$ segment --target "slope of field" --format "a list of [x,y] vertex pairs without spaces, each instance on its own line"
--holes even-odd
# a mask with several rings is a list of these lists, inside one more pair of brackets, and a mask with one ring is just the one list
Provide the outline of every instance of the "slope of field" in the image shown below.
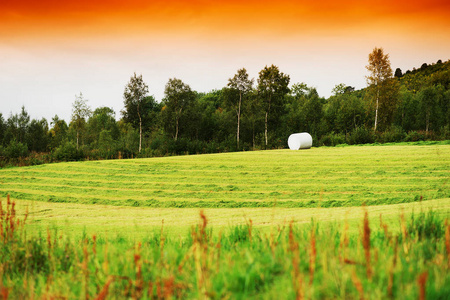
[[0,196],[4,197],[9,193],[15,199],[40,201],[169,208],[194,208],[279,207],[333,207],[390,204],[446,198],[450,197],[448,183],[450,172],[450,145],[411,146],[397,146],[360,146],[331,148],[323,147],[300,151],[280,150],[142,159],[80,162],[51,164],[29,167],[5,169],[0,170]]
[[[450,145],[404,146],[319,147],[303,151],[283,150],[146,159],[66,163],[0,170],[0,268],[2,276],[0,291],[9,299],[57,298],[62,299],[284,299],[446,299],[450,292],[450,250],[446,245],[450,244],[450,201],[448,183],[450,172]],[[363,202],[371,206],[360,207]]]
[[[31,201],[23,200],[16,202],[17,215],[23,217],[28,210],[28,230],[32,233],[46,232],[48,228],[56,229],[70,236],[79,237],[85,234],[112,237],[121,237],[132,240],[145,238],[160,232],[162,225],[166,233],[173,237],[184,236],[190,231],[191,227],[199,224],[199,208],[151,208],[65,203],[48,203],[40,201]],[[398,233],[400,229],[400,214],[408,218],[413,214],[430,211],[445,219],[450,219],[450,198],[435,200],[431,200],[418,203],[405,203],[364,207],[302,208],[284,208],[280,207],[266,208],[209,208],[203,209],[204,214],[208,219],[208,226],[214,229],[214,234],[231,230],[236,226],[246,226],[251,219],[253,226],[262,232],[270,231],[274,228],[287,226],[291,221],[298,226],[307,226],[313,220],[325,228],[329,225],[341,228],[344,222],[349,223],[349,231],[355,233],[359,232],[362,219],[366,210],[369,214],[371,225],[379,228],[380,217],[393,233]]]

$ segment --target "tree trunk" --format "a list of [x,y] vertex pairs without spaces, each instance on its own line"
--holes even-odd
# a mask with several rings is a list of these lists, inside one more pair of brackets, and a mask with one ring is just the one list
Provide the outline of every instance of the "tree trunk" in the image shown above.
[[268,133],[268,111],[266,111],[265,118],[265,145],[267,149],[268,141],[268,135],[267,137]]
[[77,150],[79,150],[79,130],[77,130]]
[[237,116],[238,117],[237,128],[237,147],[239,151],[239,143],[240,127],[240,120],[241,108],[241,104],[242,96],[240,92],[239,104]]
[[268,115],[270,110],[271,104],[271,97],[269,97],[268,102],[268,107],[266,111],[265,118],[265,147],[267,150],[268,140]]
[[377,121],[378,115],[379,99],[379,89],[377,85],[377,91],[376,106],[375,117],[374,132],[376,132],[377,128]]
[[178,130],[179,118],[176,118],[176,131],[174,140],[177,141],[178,134]]
[[142,138],[142,122],[141,117],[138,109],[139,125],[139,153],[141,152]]
[[139,133],[140,137],[139,142],[139,153],[141,152],[142,138],[142,123],[140,120],[140,129]]
[[430,112],[431,111],[427,110],[426,117],[426,135],[428,135],[429,125]]
[[252,139],[253,143],[252,150],[255,150],[255,137],[254,128],[253,130]]
[[252,150],[255,150],[255,122],[253,118],[252,123],[252,140],[253,144],[252,146]]

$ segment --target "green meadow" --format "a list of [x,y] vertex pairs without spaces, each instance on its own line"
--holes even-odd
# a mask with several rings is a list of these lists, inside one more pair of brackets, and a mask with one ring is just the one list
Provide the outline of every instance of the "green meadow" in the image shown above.
[[448,185],[450,158],[450,145],[428,146],[363,146],[328,148],[324,147],[303,151],[280,150],[199,155],[127,160],[116,160],[47,164],[32,167],[14,168],[0,170],[0,193],[4,197],[9,193],[13,198],[58,203],[71,203],[163,208],[212,208],[277,207],[295,208],[304,207],[344,207],[366,205],[394,204],[450,197]]
[[52,164],[0,170],[1,220],[0,293],[8,299],[50,298],[57,299],[306,299],[446,299],[450,293],[450,162],[450,145],[410,145],[323,147],[300,151],[278,150],[124,160],[91,161]]

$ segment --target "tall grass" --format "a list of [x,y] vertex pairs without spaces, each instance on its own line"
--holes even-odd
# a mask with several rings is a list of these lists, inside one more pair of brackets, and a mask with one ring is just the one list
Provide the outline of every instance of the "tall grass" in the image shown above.
[[385,298],[418,299],[444,299],[450,295],[450,223],[434,211],[421,211],[407,219],[399,215],[399,223],[404,224],[402,232],[394,234],[380,216],[380,226],[371,226],[369,213],[363,209],[359,233],[351,234],[347,223],[323,226],[313,221],[306,226],[296,226],[293,222],[265,231],[258,231],[250,220],[243,226],[236,226],[225,232],[215,232],[208,225],[208,218],[201,210],[199,223],[182,236],[169,235],[165,233],[163,221],[160,231],[139,241],[123,238],[109,238],[95,235],[74,239],[55,229],[48,230],[44,233],[31,235],[27,232],[27,214],[20,218],[16,213],[14,202],[7,198],[6,205],[0,204],[0,296],[4,299],[218,299],[226,298],[239,299],[257,298],[270,299],[381,299]]

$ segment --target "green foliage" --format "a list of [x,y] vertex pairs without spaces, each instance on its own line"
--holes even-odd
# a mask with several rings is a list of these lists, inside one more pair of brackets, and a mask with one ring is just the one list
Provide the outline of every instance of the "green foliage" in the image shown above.
[[406,134],[401,127],[397,126],[391,126],[391,128],[383,132],[377,136],[377,142],[382,143],[389,143],[394,142],[401,141],[405,140],[406,136]]
[[362,99],[350,93],[342,93],[328,99],[324,105],[323,109],[324,113],[324,119],[327,126],[327,132],[334,132],[346,133],[359,126],[363,126],[365,117],[364,103],[363,103]]
[[[320,97],[315,88],[302,83],[294,83],[289,90],[289,76],[280,72],[277,66],[267,66],[259,73],[258,86],[253,90],[249,75],[242,68],[230,81],[230,85],[225,88],[204,93],[197,93],[179,79],[171,79],[167,84],[166,95],[161,103],[157,103],[153,96],[148,96],[148,88],[141,77],[134,74],[124,91],[124,107],[121,120],[117,121],[114,110],[109,107],[98,107],[92,114],[84,115],[75,112],[86,112],[86,101],[81,94],[76,96],[72,121],[69,126],[56,115],[48,125],[47,120],[32,120],[23,106],[19,114],[12,114],[6,119],[0,112],[0,143],[3,147],[1,165],[26,165],[53,161],[56,150],[69,141],[76,141],[83,149],[84,159],[108,159],[227,152],[241,150],[275,149],[286,148],[289,135],[298,132],[309,132],[313,137],[313,146],[366,143],[387,143],[409,141],[413,142],[450,139],[450,61],[427,64],[422,67],[393,78],[388,68],[373,78],[369,87],[358,91],[342,83],[333,88],[333,95],[327,99]],[[28,146],[30,156],[26,158],[9,157],[9,153],[5,150],[13,140]],[[374,135],[369,132],[374,126],[376,102],[376,95],[379,101],[377,127]],[[33,158],[34,152],[42,152],[49,157]],[[177,144],[167,139],[184,139]],[[66,157],[58,152],[59,159]],[[388,63],[379,58],[378,63]]]
[[153,108],[155,101],[153,97],[148,97],[148,86],[143,80],[142,75],[137,76],[135,72],[126,86],[123,94],[124,102],[124,110],[121,111],[125,121],[132,124],[135,129],[139,129],[140,124],[142,123],[142,119],[146,117],[147,114],[145,113]]
[[374,143],[375,141],[375,136],[374,131],[365,127],[357,127],[351,131],[347,137],[347,140],[348,144],[352,145],[359,144],[367,144]]
[[76,144],[72,142],[67,141],[57,148],[55,150],[53,154],[54,158],[58,161],[76,161],[83,160],[85,156],[82,149],[79,149]]
[[252,90],[253,86],[253,79],[249,79],[249,76],[245,68],[238,70],[236,75],[228,80],[228,88],[224,88],[223,93],[225,105],[229,106],[233,110],[235,111],[237,119],[237,130],[236,135],[237,145],[237,149],[239,149],[241,116],[243,107],[242,102],[247,100],[248,96]]
[[165,87],[165,96],[163,100],[164,107],[163,112],[163,120],[165,128],[167,132],[172,134],[174,140],[177,140],[180,128],[180,120],[185,114],[186,110],[190,109],[194,102],[196,97],[194,92],[191,90],[190,86],[186,84],[179,79],[173,78],[168,81]]
[[421,141],[425,141],[426,137],[425,133],[423,132],[413,131],[409,131],[404,140],[407,142],[414,142]]
[[444,238],[445,230],[442,225],[442,221],[439,216],[431,210],[427,211],[428,212],[421,211],[418,215],[412,214],[407,226],[407,232],[413,237],[417,237],[418,240],[431,239],[437,240],[438,239]]
[[325,146],[334,146],[347,143],[346,142],[346,138],[344,134],[340,134],[332,132],[328,134],[321,137],[319,144]]
[[28,156],[28,147],[27,145],[22,143],[15,140],[13,140],[3,149],[4,156],[14,159],[21,158]]
[[[288,84],[289,86],[290,79],[289,75],[280,72],[278,67],[274,65],[269,66],[262,69],[259,73],[257,88],[261,108],[262,107],[265,114],[265,128],[264,132],[265,136],[265,146],[267,149],[268,143],[268,132],[269,114],[271,111],[280,112],[279,106],[280,108],[282,106],[282,102],[284,98],[289,91]],[[272,121],[274,118],[272,115]]]
[[80,94],[75,96],[75,100],[72,106],[72,114],[70,126],[76,131],[76,143],[77,151],[79,148],[80,140],[85,131],[85,127],[87,120],[92,113],[90,108],[87,103],[88,100],[83,98],[81,91]]

